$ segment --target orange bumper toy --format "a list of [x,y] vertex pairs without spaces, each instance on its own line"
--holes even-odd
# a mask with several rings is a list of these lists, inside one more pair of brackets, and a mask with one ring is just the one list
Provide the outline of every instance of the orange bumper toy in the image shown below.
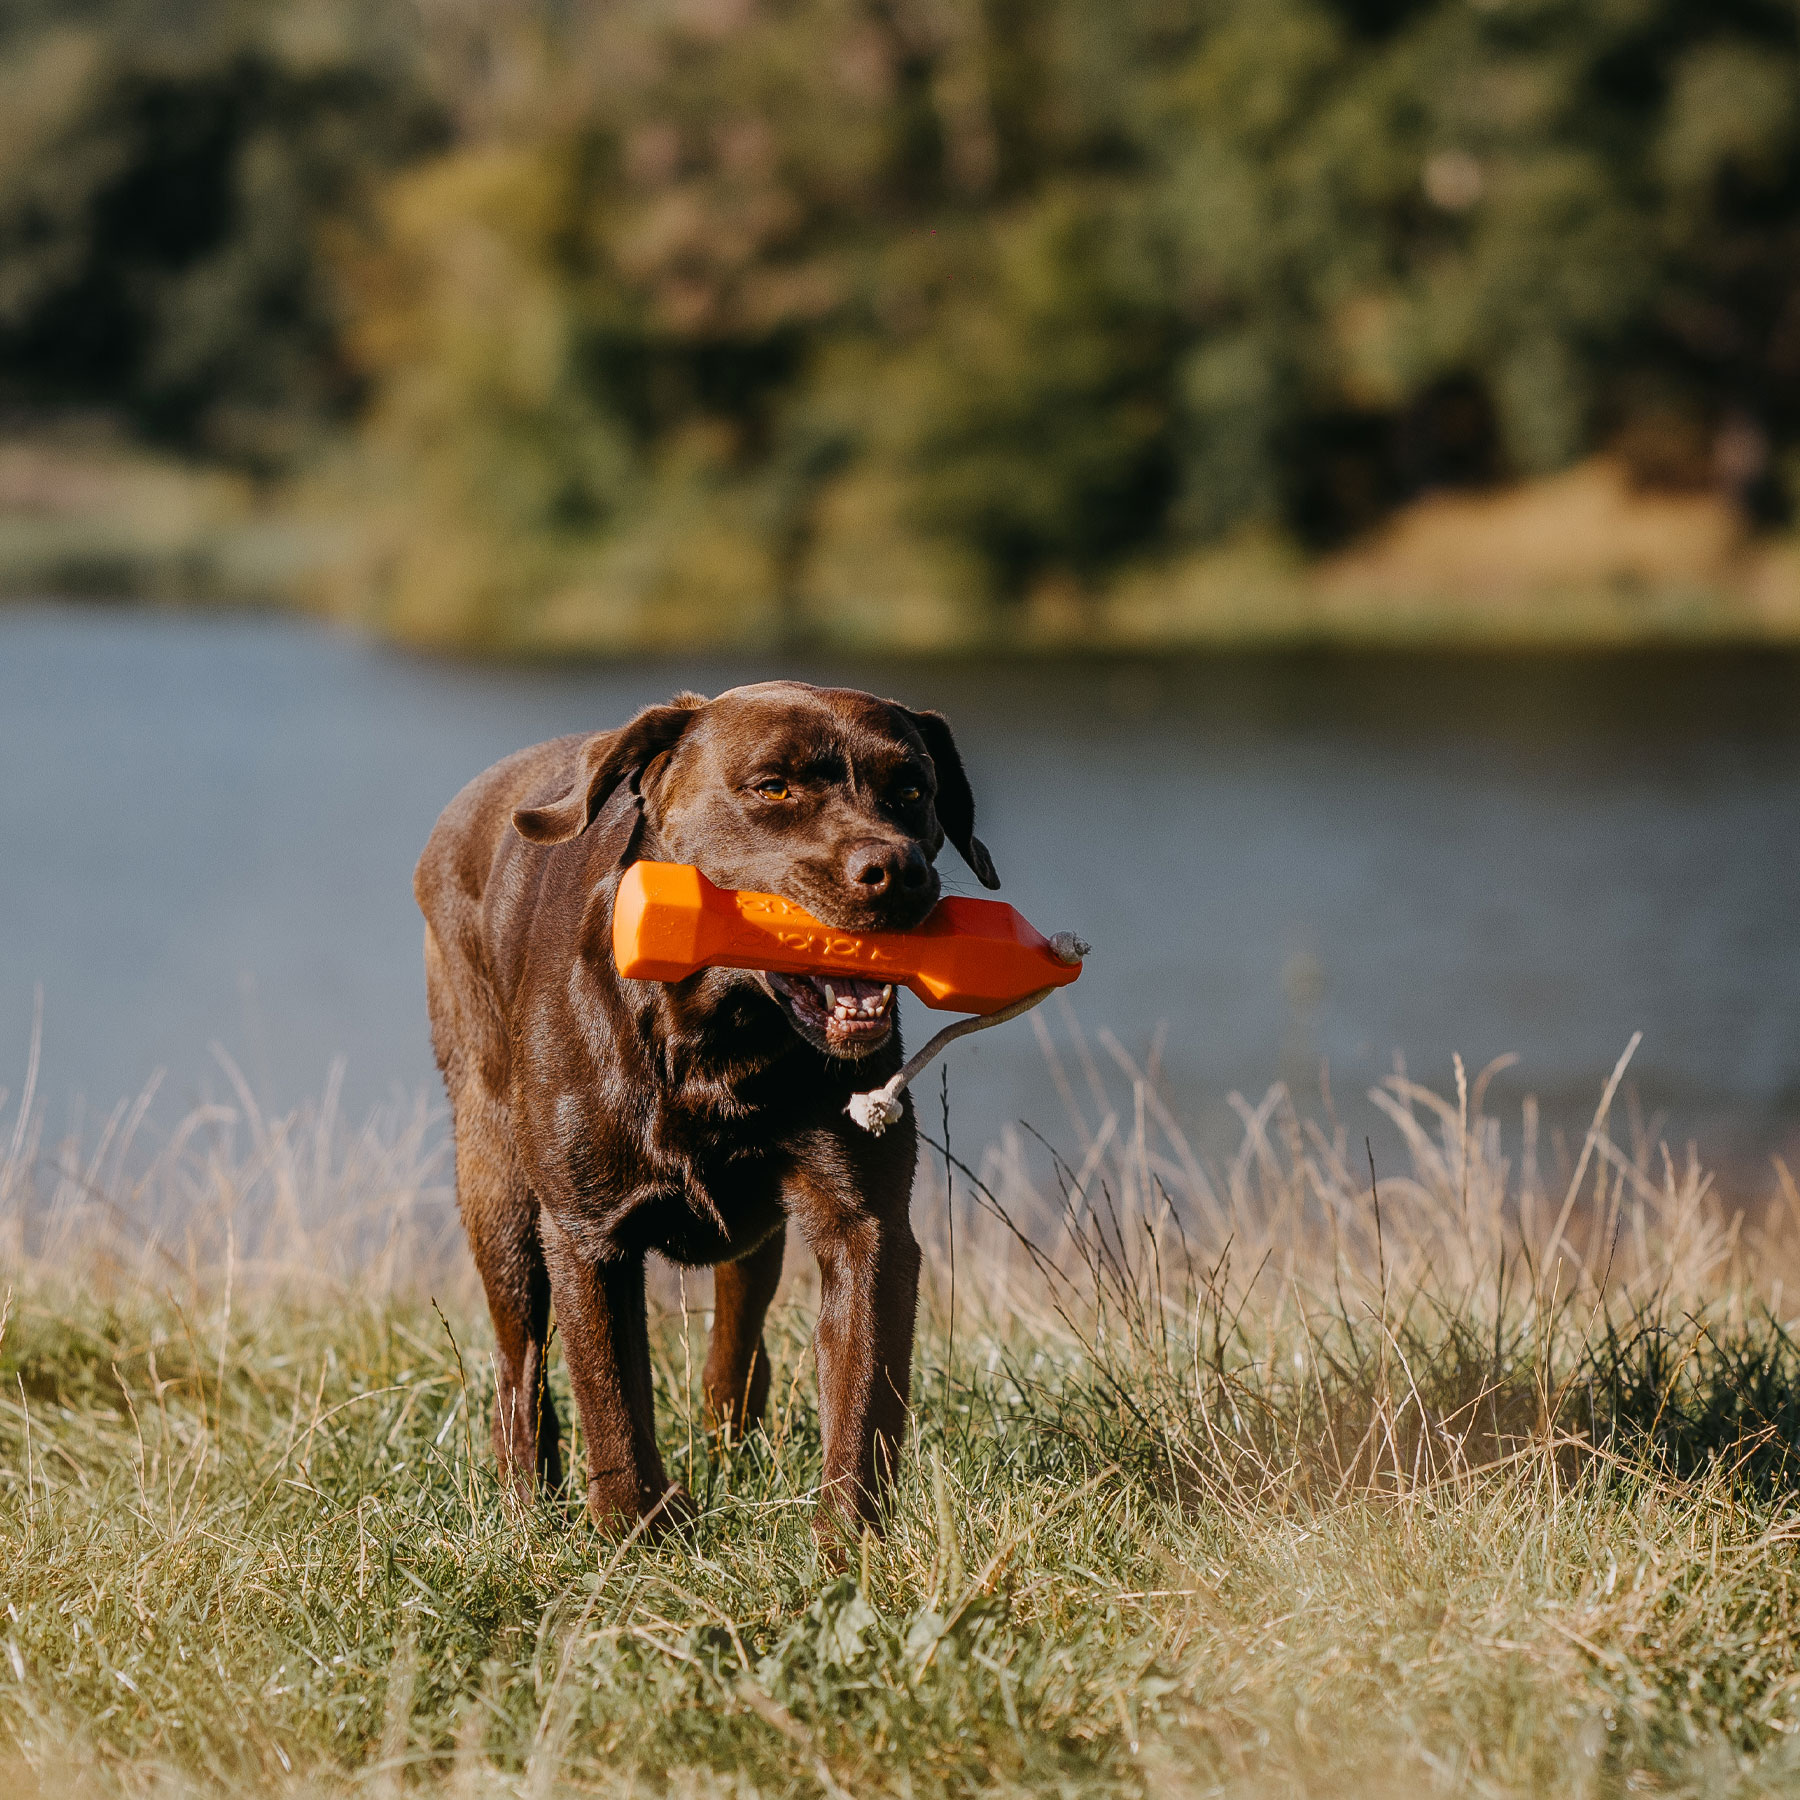
[[905,986],[932,1009],[990,1015],[1075,981],[1081,973],[1080,950],[1071,936],[1048,940],[1007,903],[959,896],[944,897],[920,926],[909,932],[850,932],[827,926],[798,906],[775,895],[718,888],[693,866],[638,861],[622,876],[614,906],[613,949],[619,973],[627,978],[677,982],[705,967],[721,966],[827,978],[841,975]]

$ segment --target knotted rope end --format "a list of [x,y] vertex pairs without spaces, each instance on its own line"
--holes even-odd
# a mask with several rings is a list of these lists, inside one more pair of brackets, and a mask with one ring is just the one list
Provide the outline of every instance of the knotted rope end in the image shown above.
[[876,1089],[852,1095],[846,1109],[855,1123],[877,1137],[901,1118],[903,1109],[898,1097],[900,1089],[897,1081]]

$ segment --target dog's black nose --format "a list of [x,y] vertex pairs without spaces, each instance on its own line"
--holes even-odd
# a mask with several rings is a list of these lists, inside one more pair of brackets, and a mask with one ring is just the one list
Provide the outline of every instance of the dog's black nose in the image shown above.
[[866,897],[875,898],[901,892],[916,894],[925,888],[931,877],[931,867],[916,844],[870,840],[852,846],[847,855],[846,866],[850,881]]

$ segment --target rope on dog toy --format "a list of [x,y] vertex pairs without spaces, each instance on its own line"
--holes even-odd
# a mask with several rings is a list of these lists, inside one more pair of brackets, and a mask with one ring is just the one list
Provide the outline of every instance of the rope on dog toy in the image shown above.
[[[998,1011],[962,1019],[943,1028],[905,1064],[902,1070],[881,1087],[852,1095],[846,1109],[854,1122],[872,1134],[878,1136],[902,1116],[899,1094],[951,1043],[966,1035],[1006,1023],[1030,1011],[1058,989],[1055,983],[1029,994]],[[1060,962],[1073,966],[1090,954],[1090,946],[1072,933],[1062,931],[1048,940],[1052,951]]]

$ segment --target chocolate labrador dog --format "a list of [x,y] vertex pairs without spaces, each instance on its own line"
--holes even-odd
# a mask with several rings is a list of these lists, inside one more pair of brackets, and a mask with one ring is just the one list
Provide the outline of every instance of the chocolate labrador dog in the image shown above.
[[877,1518],[907,1417],[919,1253],[907,1219],[917,1146],[913,1111],[879,1138],[857,1129],[844,1111],[850,1094],[885,1080],[902,1062],[891,986],[716,969],[670,985],[621,979],[611,953],[612,906],[622,868],[639,858],[694,864],[716,885],[778,893],[842,930],[909,929],[927,916],[940,894],[934,860],[947,838],[987,887],[999,882],[975,834],[972,792],[947,722],[859,692],[778,681],[647,708],[618,730],[564,738],[514,754],[471,782],[442,813],[417,868],[433,1040],[454,1112],[458,1203],[497,1331],[495,1446],[517,1485],[562,1482],[559,1421],[545,1394],[545,1353],[553,1309],[586,1439],[588,1509],[604,1525],[679,1520],[692,1503],[667,1477],[655,1441],[645,1295],[645,1254],[716,1268],[714,1323],[702,1381],[711,1417],[741,1434],[760,1419],[770,1382],[761,1326],[778,1281],[790,1221],[818,1260],[822,1298],[815,1339],[824,1459],[820,1530],[852,1533]]

